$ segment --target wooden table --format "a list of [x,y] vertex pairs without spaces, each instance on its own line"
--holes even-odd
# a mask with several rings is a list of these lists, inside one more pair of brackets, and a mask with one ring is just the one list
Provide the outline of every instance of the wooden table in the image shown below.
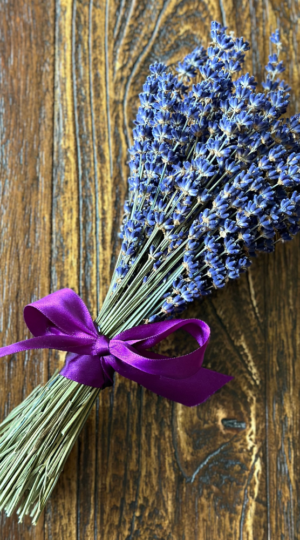
[[[293,89],[292,111],[300,110],[299,4],[294,0],[282,4],[279,0],[239,2],[228,0],[197,1],[193,0],[9,0],[0,4],[1,66],[0,116],[1,120],[1,287],[1,345],[30,336],[22,321],[22,306],[66,285],[80,294],[94,315],[104,297],[120,244],[118,234],[126,190],[127,152],[138,95],[150,64],[158,59],[172,64],[201,40],[207,44],[210,21],[217,18],[253,44],[246,66],[261,80],[269,51],[268,36],[277,26],[281,27],[288,80]],[[190,309],[187,315],[203,318],[213,330],[205,365],[235,375],[235,380],[203,405],[192,410],[169,402],[118,376],[114,388],[104,391],[66,465],[56,489],[37,527],[1,516],[1,540],[135,540],[293,540],[300,537],[299,485],[300,473],[299,428],[300,395],[300,302],[299,285],[300,259],[300,237],[288,245],[279,245],[275,255],[257,257],[247,275]],[[63,362],[64,354],[39,351],[1,359],[1,419]],[[163,345],[167,354],[187,352],[191,343],[173,337]]]

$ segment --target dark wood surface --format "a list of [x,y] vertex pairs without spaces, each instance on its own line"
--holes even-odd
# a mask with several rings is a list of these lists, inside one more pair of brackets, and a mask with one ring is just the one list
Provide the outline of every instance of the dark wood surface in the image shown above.
[[[150,62],[161,59],[171,65],[201,40],[207,44],[210,21],[215,18],[252,41],[247,66],[260,80],[269,50],[268,36],[278,25],[282,32],[288,81],[293,88],[292,111],[300,110],[300,60],[299,3],[295,0],[204,0],[1,0],[0,11],[1,74],[0,79],[1,194],[0,289],[0,333],[2,345],[30,336],[22,321],[22,306],[65,285],[80,293],[94,315],[103,300],[119,246],[118,231],[126,189],[126,153],[139,92]],[[206,358],[206,366],[235,375],[235,380],[202,406],[190,409],[169,402],[118,376],[114,388],[103,391],[67,464],[56,489],[37,527],[1,516],[1,540],[271,540],[292,540],[300,538],[299,478],[300,474],[299,424],[300,418],[300,296],[299,285],[300,259],[300,238],[287,245],[279,245],[274,255],[258,257],[249,273],[211,298],[193,305],[187,315],[204,319],[212,327],[212,337]],[[16,355],[0,361],[0,419],[63,363],[64,355],[39,351]],[[169,354],[189,351],[190,342],[177,335],[163,344]]]

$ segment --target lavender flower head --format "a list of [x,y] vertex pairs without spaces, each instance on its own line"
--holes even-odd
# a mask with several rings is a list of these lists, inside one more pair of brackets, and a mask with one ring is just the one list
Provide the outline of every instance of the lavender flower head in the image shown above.
[[227,34],[225,27],[214,21],[211,26],[211,42],[208,48],[198,47],[179,63],[175,72],[162,63],[153,64],[144,86],[133,132],[134,143],[130,149],[129,197],[124,206],[124,217],[120,235],[122,246],[110,289],[98,320],[100,330],[109,335],[121,331],[125,325],[134,326],[142,321],[153,322],[176,316],[184,310],[188,303],[224,286],[229,280],[238,278],[250,265],[257,252],[272,252],[277,242],[291,240],[299,230],[300,208],[300,150],[299,146],[300,116],[282,117],[288,108],[290,88],[278,77],[285,69],[279,58],[281,46],[278,29],[270,38],[274,50],[266,67],[266,77],[259,92],[254,77],[242,71],[245,54],[249,49],[248,41]]

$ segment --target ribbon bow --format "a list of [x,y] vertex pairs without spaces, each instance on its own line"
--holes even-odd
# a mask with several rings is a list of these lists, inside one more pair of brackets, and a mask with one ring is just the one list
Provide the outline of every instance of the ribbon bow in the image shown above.
[[[24,320],[34,337],[5,347],[0,349],[0,357],[26,350],[39,349],[55,349],[67,352],[65,364],[60,374],[69,379],[88,386],[102,388],[112,385],[114,371],[125,377],[142,385],[152,391],[171,400],[190,406],[196,405],[202,402],[233,378],[204,368],[202,364],[210,332],[209,327],[203,322],[197,319],[167,321],[134,327],[119,334],[110,340],[105,335],[99,335],[88,310],[81,298],[72,289],[62,289],[26,306],[24,310]],[[180,328],[184,329],[196,339],[199,345],[198,349],[184,356],[171,358],[148,350]]]

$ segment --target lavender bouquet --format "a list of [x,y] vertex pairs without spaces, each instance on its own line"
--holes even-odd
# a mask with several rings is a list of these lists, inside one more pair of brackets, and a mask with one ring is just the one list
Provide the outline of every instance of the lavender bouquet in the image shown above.
[[[249,44],[242,38],[236,38],[217,22],[211,24],[211,42],[208,48],[197,47],[173,71],[160,62],[150,66],[150,73],[143,87],[133,132],[134,144],[129,150],[130,160],[129,195],[124,207],[124,217],[120,234],[122,246],[106,299],[96,320],[98,356],[104,355],[110,339],[126,334],[139,325],[143,329],[178,317],[189,303],[225,286],[229,280],[238,278],[251,264],[251,258],[259,252],[272,253],[277,242],[290,241],[299,230],[300,208],[299,184],[300,180],[300,116],[282,117],[289,103],[289,87],[277,77],[285,70],[279,58],[281,47],[279,31],[270,37],[274,51],[266,68],[266,77],[260,92],[253,76],[240,73]],[[80,384],[75,377],[72,381],[65,372],[54,375],[44,387],[39,387],[20,405],[11,412],[0,427],[0,507],[10,514],[17,509],[20,520],[28,513],[36,523],[57,481],[64,464],[101,389],[111,383],[113,368],[112,362],[109,367],[102,365],[105,374],[102,385]],[[221,387],[230,377],[224,378],[217,387]]]

